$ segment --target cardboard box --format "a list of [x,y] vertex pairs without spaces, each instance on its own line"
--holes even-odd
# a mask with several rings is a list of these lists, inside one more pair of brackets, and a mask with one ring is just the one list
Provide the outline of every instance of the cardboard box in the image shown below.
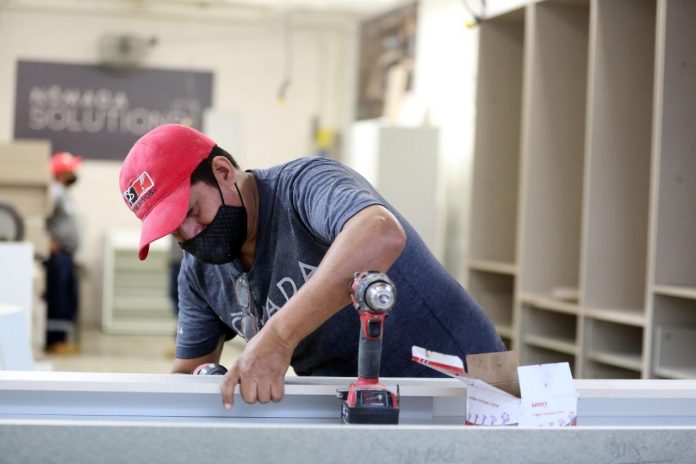
[[568,362],[525,366],[517,366],[516,354],[512,352],[488,353],[466,356],[468,371],[464,372],[463,361],[458,357],[430,351],[420,347],[414,346],[411,351],[413,360],[459,380],[467,385],[467,424],[489,426],[516,425],[532,427],[557,427],[575,425],[577,412],[577,394]]
[[0,143],[0,158],[3,163],[3,167],[0,171],[0,185],[11,186],[43,186],[50,185],[52,179],[49,164],[51,153],[51,142],[47,140],[18,140],[8,143]]

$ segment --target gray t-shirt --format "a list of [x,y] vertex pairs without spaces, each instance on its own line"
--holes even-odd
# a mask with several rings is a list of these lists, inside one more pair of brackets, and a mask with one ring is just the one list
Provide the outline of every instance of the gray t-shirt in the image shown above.
[[76,212],[75,207],[66,187],[62,184],[58,182],[53,182],[51,189],[51,194],[53,205],[53,212],[46,220],[47,229],[51,237],[56,240],[60,249],[71,254],[75,252],[79,246],[80,240],[80,236],[76,218]]
[[[416,345],[465,358],[466,354],[497,351],[505,349],[490,320],[468,294],[440,265],[414,230],[375,190],[363,177],[337,161],[311,156],[268,169],[250,171],[256,179],[259,191],[259,220],[255,260],[247,276],[251,290],[251,300],[259,314],[261,326],[283,306],[311,276],[345,223],[358,212],[371,205],[383,205],[398,217],[407,234],[407,246],[388,272],[397,289],[397,301],[385,322],[380,376],[434,377],[436,372],[411,361],[411,346]],[[204,264],[185,252],[179,279],[180,312],[177,339],[177,358],[187,359],[205,355],[213,351],[221,334],[242,336],[243,298],[237,299],[234,283],[242,272],[238,262],[220,265]],[[360,317],[350,305],[337,313],[300,343],[293,354],[291,365],[298,375],[356,376]]]

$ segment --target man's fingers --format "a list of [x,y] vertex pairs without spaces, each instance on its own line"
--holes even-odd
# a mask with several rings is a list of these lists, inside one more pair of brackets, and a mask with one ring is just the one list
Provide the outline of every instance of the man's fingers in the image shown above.
[[270,393],[271,395],[271,400],[274,402],[278,402],[282,400],[284,396],[284,382],[282,381],[278,384],[272,384]]
[[268,384],[258,384],[257,389],[257,399],[259,403],[265,404],[269,402],[271,398],[271,386]]
[[257,383],[252,380],[246,380],[240,384],[240,393],[243,399],[247,403],[252,404],[257,402]]
[[234,403],[234,392],[239,379],[239,375],[237,371],[236,366],[232,366],[234,367],[225,375],[221,384],[221,392],[224,408],[230,410]]

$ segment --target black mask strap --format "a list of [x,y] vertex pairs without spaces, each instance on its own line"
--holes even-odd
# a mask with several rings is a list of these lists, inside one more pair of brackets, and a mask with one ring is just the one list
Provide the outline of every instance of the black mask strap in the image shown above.
[[243,203],[243,198],[239,189],[236,182],[234,184],[239,196],[240,200],[242,204],[241,206],[245,208],[244,201]]
[[[216,186],[219,192],[221,198],[222,204],[223,205],[225,205],[225,203],[223,195],[217,179],[216,180]],[[235,187],[238,193],[240,200],[242,203],[242,207],[245,207],[241,193],[238,187],[236,182],[234,183]]]

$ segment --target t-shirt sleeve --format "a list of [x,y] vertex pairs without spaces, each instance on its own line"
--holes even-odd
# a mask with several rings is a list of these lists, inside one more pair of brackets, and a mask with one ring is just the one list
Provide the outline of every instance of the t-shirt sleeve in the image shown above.
[[233,338],[234,334],[219,318],[202,297],[193,273],[190,267],[182,266],[178,279],[178,287],[179,309],[176,339],[176,357],[180,359],[190,359],[206,355],[214,351],[221,337],[224,333],[226,341]]
[[348,167],[336,161],[323,158],[316,158],[309,162],[299,171],[294,180],[292,191],[292,200],[293,206],[301,220],[317,240],[327,245],[331,244],[340,232],[347,221],[364,208],[373,205],[385,205],[384,201],[364,178]]

